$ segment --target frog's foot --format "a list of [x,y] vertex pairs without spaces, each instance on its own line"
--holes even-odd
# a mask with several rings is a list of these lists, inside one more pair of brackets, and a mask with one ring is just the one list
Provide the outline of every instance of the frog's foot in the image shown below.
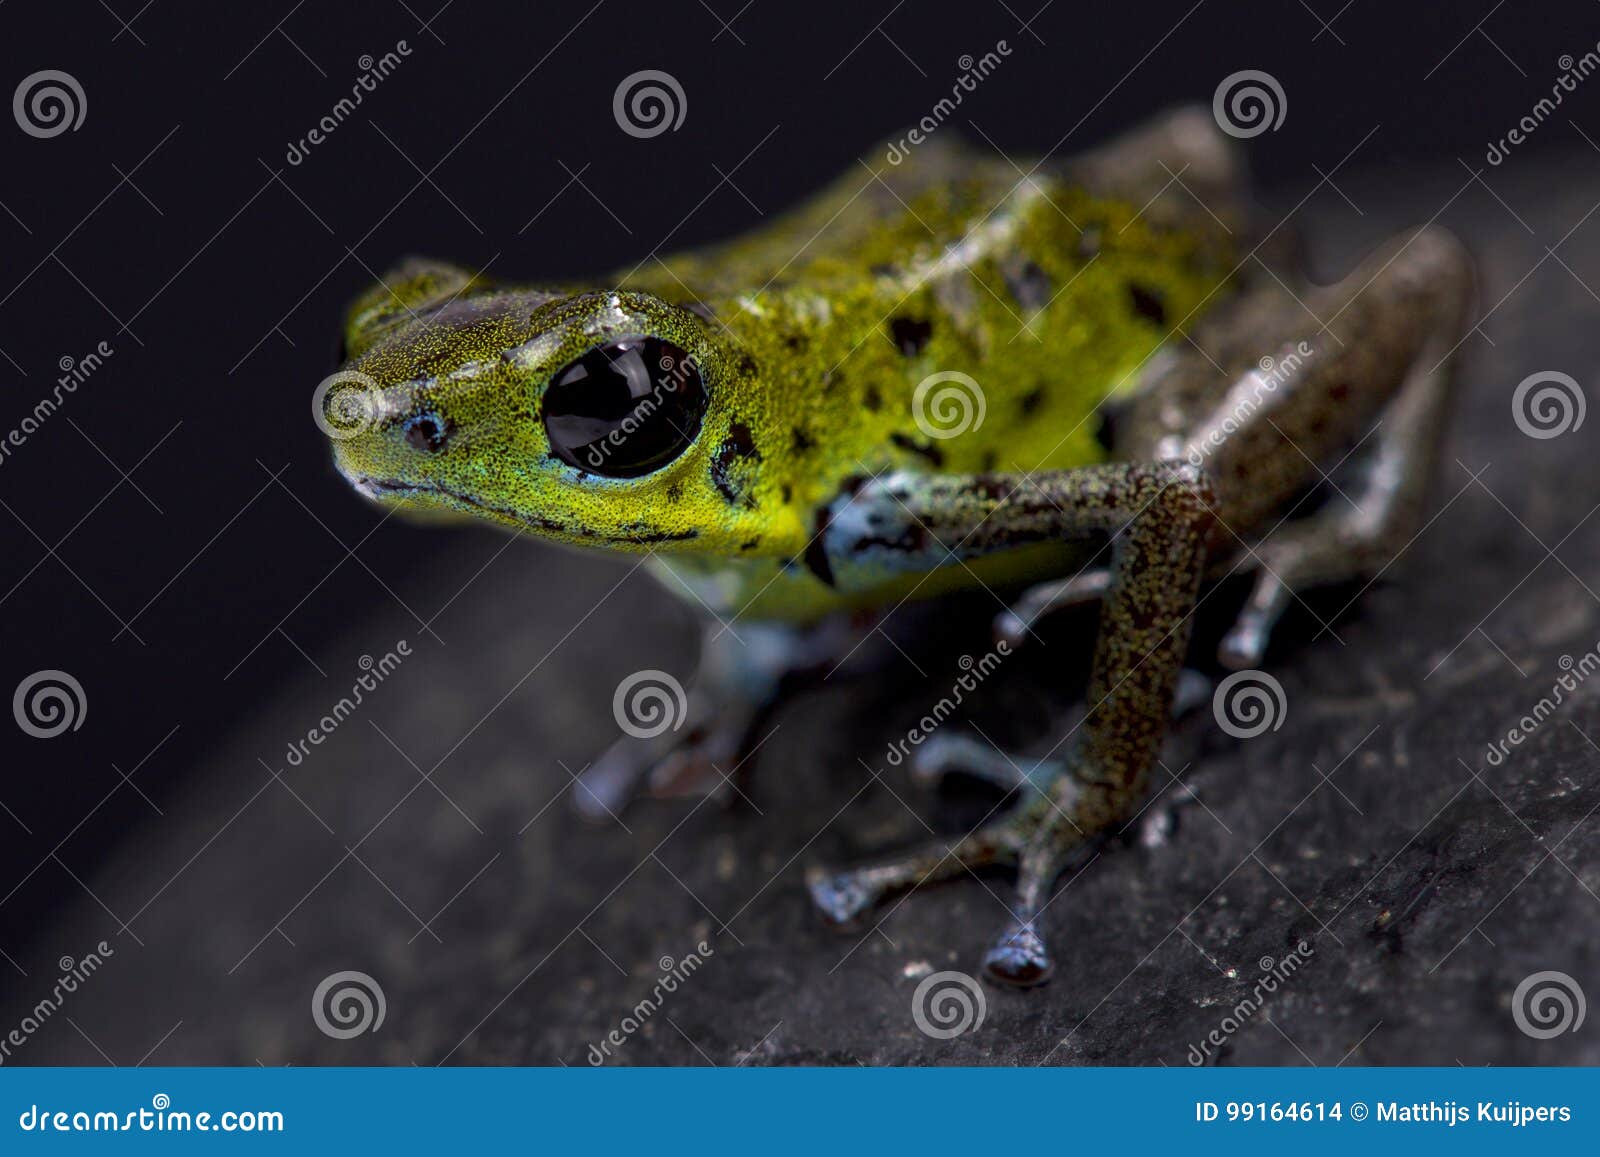
[[[735,776],[771,731],[771,712],[786,695],[821,677],[837,655],[849,653],[864,629],[860,624],[835,618],[803,629],[771,624],[740,624],[737,634],[713,624],[704,630],[699,671],[686,691],[669,677],[648,679],[639,685],[637,713],[648,717],[633,721],[652,725],[617,740],[576,779],[572,794],[573,803],[582,817],[598,822],[615,819],[641,790],[655,797],[743,793]],[[670,695],[665,717],[651,713],[662,704],[646,697],[664,685],[681,699]],[[636,705],[625,696],[614,706],[621,724]]]
[[995,983],[1026,988],[1047,982],[1054,972],[1054,964],[1037,926],[1057,877],[1102,833],[1127,811],[1120,789],[1085,781],[1064,769],[1047,788],[1041,787],[1011,814],[984,824],[954,843],[935,841],[899,855],[844,871],[810,870],[807,880],[810,896],[828,921],[846,926],[894,893],[995,865],[1015,867],[1018,883],[1005,927],[983,958],[983,974]]
[[595,822],[617,819],[633,798],[642,793],[658,798],[738,792],[734,774],[743,760],[760,741],[759,724],[767,717],[767,704],[749,702],[726,704],[719,709],[700,707],[691,699],[690,716],[697,721],[649,740],[625,737],[616,741],[574,780],[572,802],[582,818]]
[[923,884],[958,876],[964,872],[995,865],[1015,865],[1024,838],[1014,819],[1007,817],[980,826],[963,838],[951,842],[931,841],[911,850],[847,870],[833,871],[813,865],[807,872],[807,886],[812,899],[826,920],[835,925],[847,926],[891,895]]

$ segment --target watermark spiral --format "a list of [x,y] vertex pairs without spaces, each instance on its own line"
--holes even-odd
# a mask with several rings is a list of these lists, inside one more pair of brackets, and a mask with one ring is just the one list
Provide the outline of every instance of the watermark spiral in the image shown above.
[[613,699],[613,713],[619,726],[630,736],[640,739],[649,739],[682,727],[687,717],[688,709],[686,693],[681,683],[669,673],[656,669],[646,669],[628,676],[617,686]]
[[1218,126],[1231,136],[1242,139],[1252,138],[1280,127],[1286,118],[1288,100],[1281,85],[1271,74],[1258,70],[1242,70],[1229,75],[1218,85],[1213,97],[1213,113]]
[[358,370],[344,370],[325,378],[315,389],[312,396],[312,412],[314,423],[332,440],[346,440],[357,436],[372,428],[382,413],[382,392],[376,381],[370,376]]
[[42,70],[25,77],[14,91],[13,112],[17,124],[27,134],[38,139],[49,139],[80,128],[86,118],[87,100],[81,84],[70,74],[57,70]]
[[1213,713],[1220,728],[1233,738],[1248,739],[1281,728],[1287,713],[1286,695],[1281,685],[1271,674],[1257,670],[1246,670],[1234,673],[1220,682],[1213,695]]
[[925,377],[916,387],[912,399],[913,417],[920,431],[933,439],[950,439],[980,428],[986,415],[986,398],[978,382],[969,375],[958,371],[942,371]]
[[386,1016],[386,998],[376,979],[361,971],[347,970],[330,974],[317,985],[312,997],[312,1017],[317,1027],[326,1035],[335,1039],[350,1039],[370,1031],[377,1032]]
[[1526,1035],[1535,1039],[1550,1039],[1568,1032],[1577,1032],[1586,1017],[1586,1000],[1582,989],[1573,977],[1563,972],[1550,970],[1532,973],[1518,985],[1512,997],[1512,1014],[1517,1027]]
[[77,679],[65,671],[48,669],[33,673],[19,683],[13,695],[13,712],[16,723],[22,731],[33,738],[44,739],[54,738],[69,730],[76,731],[81,727],[86,717],[87,704],[84,689]]
[[675,131],[683,124],[687,109],[686,95],[679,81],[670,74],[659,70],[641,70],[624,78],[616,88],[613,98],[613,114],[617,124],[628,135],[641,139],[649,139],[669,131]]
[[941,971],[929,975],[919,983],[912,996],[912,1018],[919,1030],[933,1039],[947,1040],[981,1028],[987,1013],[985,994],[980,983],[970,975],[959,971]]
[[1517,428],[1525,435],[1534,439],[1547,440],[1581,428],[1586,415],[1586,396],[1578,382],[1570,375],[1557,371],[1540,371],[1523,379],[1515,389],[1512,399],[1512,415]]

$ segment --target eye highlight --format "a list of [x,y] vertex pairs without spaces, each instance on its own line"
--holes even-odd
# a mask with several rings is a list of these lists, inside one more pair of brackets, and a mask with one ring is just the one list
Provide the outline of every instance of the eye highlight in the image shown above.
[[544,394],[544,422],[552,451],[571,467],[608,477],[631,478],[652,472],[680,456],[697,438],[708,403],[702,375],[691,357],[677,345],[654,337],[626,338],[591,350],[556,373]]

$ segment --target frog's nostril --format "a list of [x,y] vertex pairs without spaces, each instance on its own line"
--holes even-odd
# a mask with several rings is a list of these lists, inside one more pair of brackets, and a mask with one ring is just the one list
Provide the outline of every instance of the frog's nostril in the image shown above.
[[435,414],[422,414],[407,420],[404,429],[405,440],[412,448],[429,452],[437,452],[443,448],[447,438],[447,424]]

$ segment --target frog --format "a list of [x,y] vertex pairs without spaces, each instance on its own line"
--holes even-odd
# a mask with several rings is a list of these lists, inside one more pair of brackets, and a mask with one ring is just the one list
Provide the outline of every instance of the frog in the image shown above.
[[[1299,241],[1255,210],[1242,145],[1200,107],[1178,108],[1072,158],[1019,161],[942,132],[892,162],[868,162],[751,233],[575,282],[511,285],[451,262],[410,257],[356,299],[346,316],[340,385],[319,398],[336,469],[364,497],[424,518],[472,518],[579,549],[632,553],[705,620],[701,657],[675,728],[618,739],[575,783],[580,812],[606,817],[646,787],[659,795],[703,778],[724,792],[775,708],[807,674],[835,666],[898,608],[982,588],[1001,593],[995,644],[1009,654],[1065,607],[1099,606],[1083,711],[1042,756],[1025,759],[958,733],[935,733],[911,754],[923,782],[958,770],[994,782],[1010,802],[961,835],[844,864],[811,864],[804,886],[827,922],[852,928],[892,895],[992,866],[1015,874],[1004,920],[979,966],[993,984],[1031,988],[1056,974],[1045,912],[1067,867],[1123,827],[1142,805],[1181,690],[1197,608],[1220,580],[1237,575],[1248,589],[1216,652],[1222,669],[1258,670],[1280,615],[1312,587],[1377,580],[1421,526],[1450,414],[1458,353],[1476,308],[1473,259],[1458,238],[1434,222],[1396,235],[1330,282],[1312,280]],[[1307,502],[1330,483],[1341,498]]]

